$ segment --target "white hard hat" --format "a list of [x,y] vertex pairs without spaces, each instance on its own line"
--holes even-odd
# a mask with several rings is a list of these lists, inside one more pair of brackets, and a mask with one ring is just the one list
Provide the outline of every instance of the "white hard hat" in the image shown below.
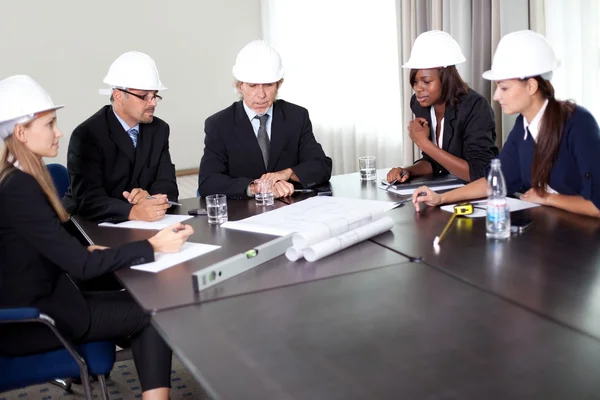
[[551,76],[551,72],[560,66],[560,62],[557,58],[552,48],[544,36],[535,32],[528,30],[523,30],[508,34],[501,38],[494,55],[491,69],[483,73],[483,78],[494,81],[508,79],[532,77],[540,75],[549,80]]
[[275,49],[266,42],[262,40],[254,40],[248,44],[238,53],[235,64],[232,69],[234,77],[241,82],[260,84],[277,82],[283,77],[285,70],[283,67],[280,55]]
[[458,43],[453,39],[451,35],[445,32],[437,30],[432,30],[420,34],[416,39],[411,50],[411,54],[409,60],[401,67],[413,69],[425,69],[450,66],[459,64],[466,61]]
[[[112,63],[106,76],[103,81],[113,88],[148,90],[163,91],[167,89],[160,80],[158,70],[154,61],[151,57],[144,53],[134,51],[130,51],[121,55]],[[100,94],[110,94],[110,91],[100,89]]]
[[31,77],[24,75],[15,75],[0,81],[0,139],[4,140],[13,133],[15,125],[25,123],[35,118],[35,114],[47,111],[56,110],[65,106],[63,105],[55,105],[47,92],[35,81]]

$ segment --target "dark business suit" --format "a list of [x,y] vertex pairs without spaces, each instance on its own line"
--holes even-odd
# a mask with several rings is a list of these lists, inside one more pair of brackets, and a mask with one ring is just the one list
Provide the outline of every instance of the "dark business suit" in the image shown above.
[[72,214],[77,214],[94,221],[122,221],[128,219],[132,206],[122,195],[123,191],[130,191],[134,188],[140,188],[152,194],[166,194],[170,200],[177,201],[178,193],[174,166],[169,153],[169,125],[155,116],[151,124],[140,124],[137,148],[133,147],[132,141],[114,114],[111,106],[104,106],[99,111],[77,127],[71,136],[67,158],[67,166],[70,177],[70,188],[63,200],[66,210]]
[[[498,155],[498,149],[495,142],[496,137],[494,113],[486,99],[478,93],[470,89],[468,93],[462,96],[457,108],[447,106],[444,115],[444,127],[442,149],[455,156],[465,160],[469,166],[470,180],[473,181],[484,176],[486,170],[492,159]],[[432,126],[430,108],[421,107],[413,94],[410,105],[415,116],[427,119],[429,126]],[[427,154],[423,153],[423,160],[430,162],[434,176],[450,173]]]
[[[105,250],[90,252],[65,230],[38,183],[30,174],[14,169],[0,183],[0,274],[0,307],[35,307],[52,318],[61,332],[74,343],[96,340],[119,339],[130,339],[137,366],[143,370],[143,384],[147,388],[169,385],[170,350],[150,324],[150,319],[126,292],[110,292],[86,297],[69,278],[89,279],[135,264],[154,261],[153,249],[148,241],[144,240]],[[43,324],[1,324],[0,329],[0,354],[17,355],[49,350],[62,347],[54,335]],[[153,364],[149,369],[142,366],[149,363]]]
[[261,151],[251,123],[241,101],[236,102],[227,108],[207,118],[205,125],[205,149],[200,163],[199,180],[199,191],[202,196],[219,193],[235,198],[245,198],[248,185],[254,180],[269,172],[275,172],[289,168],[293,170],[303,187],[311,188],[328,181],[331,177],[332,163],[331,159],[325,155],[321,146],[314,137],[308,111],[304,108],[282,100],[276,100],[273,107],[268,167],[265,168]]

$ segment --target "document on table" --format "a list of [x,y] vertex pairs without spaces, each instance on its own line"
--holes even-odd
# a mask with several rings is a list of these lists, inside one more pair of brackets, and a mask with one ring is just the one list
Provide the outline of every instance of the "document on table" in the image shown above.
[[[297,232],[310,232],[315,229],[320,232],[315,234],[319,241],[374,220],[381,216],[384,212],[392,209],[398,205],[394,202],[366,200],[324,196],[316,196],[288,206],[257,215],[238,221],[231,221],[220,225],[226,228],[282,236]],[[323,229],[326,233],[325,237],[320,233]]]
[[[415,188],[403,188],[403,189],[391,187],[386,191],[400,195],[411,195],[415,192]],[[460,187],[465,185],[458,183],[456,184],[451,184],[447,185],[435,186],[430,187],[431,190],[436,191],[452,189]],[[386,190],[387,185],[381,185],[377,187],[382,190]],[[428,185],[423,185],[426,186]]]
[[113,227],[120,228],[138,229],[155,230],[160,230],[172,225],[194,217],[187,215],[173,215],[167,214],[160,220],[154,222],[138,221],[128,221],[117,223],[112,223],[108,222],[100,223],[99,226]]
[[197,257],[210,252],[219,248],[221,246],[186,242],[177,253],[155,253],[155,261],[153,262],[131,266],[131,269],[139,270],[149,272],[157,273],[163,270]]
[[[508,197],[506,198],[510,212],[512,212],[540,206],[538,204],[528,202],[518,199]],[[485,217],[487,213],[486,206],[486,199],[481,201],[470,202],[474,207],[474,213],[466,216],[472,218]],[[455,203],[450,205],[446,205],[441,207],[442,210],[453,213]]]

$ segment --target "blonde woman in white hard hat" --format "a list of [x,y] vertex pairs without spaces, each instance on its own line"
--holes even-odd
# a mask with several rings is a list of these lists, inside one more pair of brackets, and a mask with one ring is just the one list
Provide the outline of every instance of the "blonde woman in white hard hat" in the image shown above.
[[403,168],[393,168],[387,175],[387,181],[405,182],[412,177],[427,175],[439,176],[450,173],[465,181],[473,181],[483,176],[492,159],[499,153],[495,143],[496,137],[494,114],[487,100],[469,87],[462,79],[455,66],[466,61],[458,44],[448,33],[440,31],[429,31],[418,36],[412,48],[410,58],[403,68],[410,68],[410,83],[415,93],[411,99],[410,106],[416,118],[409,123],[408,129],[410,137],[423,153],[423,157],[411,166]]
[[[531,202],[555,207],[579,214],[600,217],[600,132],[598,124],[589,111],[570,102],[556,100],[554,96],[554,89],[550,81],[553,72],[560,64],[546,38],[538,33],[526,30],[508,34],[502,38],[495,53],[491,70],[485,72],[482,77],[495,81],[496,85],[494,100],[499,101],[505,114],[519,114],[499,157],[509,193],[522,192],[521,199]],[[482,178],[468,185],[440,195],[424,187],[414,192],[427,191],[427,196],[412,198],[418,211],[420,202],[435,205],[485,197],[487,189],[486,179]]]
[[246,45],[238,54],[233,69],[235,89],[241,100],[208,118],[205,123],[205,149],[200,163],[199,182],[200,196],[221,193],[233,198],[248,198],[254,195],[254,180],[265,179],[272,181],[274,198],[293,195],[295,186],[309,188],[328,182],[331,176],[332,162],[314,137],[308,111],[304,108],[277,98],[278,91],[283,81],[284,70],[279,53],[267,43],[261,40],[255,40]]
[[80,215],[92,221],[118,221],[131,220],[154,221],[162,219],[169,207],[168,201],[176,202],[178,197],[175,170],[169,151],[169,141],[170,129],[168,124],[154,115],[158,102],[163,98],[158,93],[167,89],[162,83],[154,60],[146,54],[131,50],[119,56],[111,65],[104,81],[110,88],[100,93],[110,94],[111,104],[103,107],[74,130],[69,142],[67,166],[71,182],[70,190],[66,193],[63,203],[70,213]]
[[[171,351],[150,323],[150,319],[126,291],[103,292],[88,297],[81,292],[69,278],[89,279],[135,264],[154,261],[154,252],[177,252],[193,231],[191,227],[180,224],[164,229],[148,240],[134,242],[113,249],[85,248],[62,227],[69,217],[58,198],[50,176],[41,157],[56,157],[61,134],[57,126],[56,111],[63,105],[55,105],[44,89],[28,76],[14,76],[0,81],[0,139],[4,142],[0,156],[0,268],[0,307],[35,307],[52,318],[61,332],[71,341],[77,343],[109,339],[126,339],[130,341],[143,392],[143,399],[169,399]],[[0,354],[17,355],[62,348],[61,344],[45,326],[3,326],[0,330]]]

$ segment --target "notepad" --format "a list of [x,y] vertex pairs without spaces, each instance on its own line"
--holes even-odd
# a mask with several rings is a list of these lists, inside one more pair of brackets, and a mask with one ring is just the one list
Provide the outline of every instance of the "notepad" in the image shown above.
[[99,226],[111,227],[120,228],[139,229],[154,230],[160,230],[172,225],[176,224],[189,219],[193,218],[193,216],[185,215],[166,215],[160,220],[152,222],[142,221],[128,221],[117,223],[112,223],[108,222],[100,223]]
[[154,262],[131,266],[131,269],[155,273],[157,273],[166,269],[182,263],[220,248],[220,246],[197,243],[186,242],[177,253],[155,253],[155,260]]

